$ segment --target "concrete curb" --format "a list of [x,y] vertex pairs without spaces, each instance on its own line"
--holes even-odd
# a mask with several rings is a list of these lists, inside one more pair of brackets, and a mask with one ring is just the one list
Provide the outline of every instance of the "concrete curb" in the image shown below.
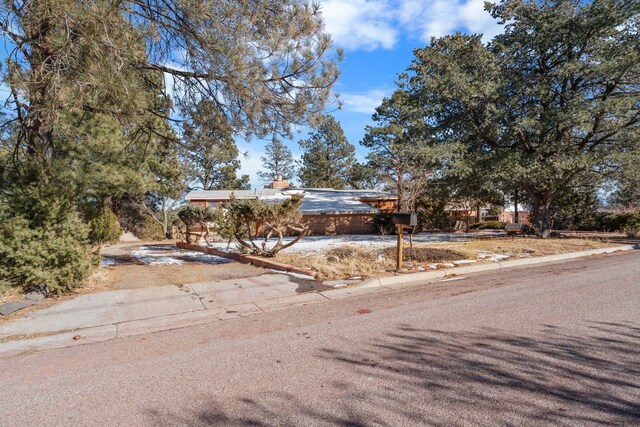
[[371,279],[362,282],[358,287],[363,288],[370,288],[403,285],[404,284],[409,285],[419,282],[430,281],[452,275],[457,275],[474,273],[508,268],[522,266],[535,265],[596,255],[608,254],[616,252],[640,249],[640,245],[626,245],[622,246],[596,249],[591,250],[528,258],[519,259],[500,262],[496,262],[443,269],[425,272],[412,273]]

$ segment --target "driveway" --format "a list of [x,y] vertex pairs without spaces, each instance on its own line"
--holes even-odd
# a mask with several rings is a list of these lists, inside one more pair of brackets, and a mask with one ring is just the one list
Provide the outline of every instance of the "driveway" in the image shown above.
[[108,270],[109,289],[131,289],[172,285],[186,285],[192,283],[250,277],[271,273],[269,270],[235,262],[227,259],[199,252],[182,250],[175,247],[175,242],[134,242],[129,243],[119,243],[102,249],[102,263]]

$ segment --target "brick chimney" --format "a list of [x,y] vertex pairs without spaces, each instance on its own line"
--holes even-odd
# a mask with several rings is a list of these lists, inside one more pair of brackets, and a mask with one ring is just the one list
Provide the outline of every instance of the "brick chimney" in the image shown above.
[[272,184],[271,188],[279,190],[289,189],[289,184],[287,180],[284,180],[281,174],[277,174]]

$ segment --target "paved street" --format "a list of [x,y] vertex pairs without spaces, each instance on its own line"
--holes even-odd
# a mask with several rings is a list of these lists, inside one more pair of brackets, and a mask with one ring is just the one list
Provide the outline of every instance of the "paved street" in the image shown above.
[[371,294],[186,328],[37,353],[0,360],[0,425],[15,426],[30,425],[338,425],[361,426],[388,425],[640,425],[640,250],[625,254],[596,257],[551,265],[469,276],[465,279],[387,291],[372,289]]

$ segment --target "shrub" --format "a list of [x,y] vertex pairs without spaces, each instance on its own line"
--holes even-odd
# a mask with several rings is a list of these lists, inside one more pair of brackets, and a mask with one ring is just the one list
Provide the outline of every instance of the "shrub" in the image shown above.
[[482,221],[484,222],[479,222],[475,224],[470,225],[470,229],[482,230],[489,229],[504,229],[506,225],[506,223],[505,222],[497,221]]
[[599,213],[595,219],[595,231],[618,232],[623,232],[634,225],[636,222],[640,221],[640,212],[607,212],[603,213]]
[[201,228],[205,228],[205,240],[209,233],[209,229],[207,223],[215,221],[220,218],[216,212],[217,210],[212,208],[203,206],[198,204],[188,204],[179,208],[176,213],[178,218],[185,224],[186,228],[185,236],[187,243],[192,243],[192,235],[196,234],[194,229],[197,226]]
[[117,216],[109,208],[104,207],[93,220],[92,219],[89,225],[89,239],[91,243],[100,245],[117,242],[122,232]]
[[90,272],[92,258],[87,244],[88,229],[75,212],[70,212],[63,215],[57,215],[56,220],[45,223],[40,226],[34,226],[23,216],[5,216],[0,220],[0,287],[20,287],[26,290],[41,289],[48,293],[61,293],[82,284]]
[[640,238],[640,213],[636,213],[630,217],[626,223],[623,231],[626,233],[629,238]]
[[[226,219],[230,230],[241,248],[246,249],[250,254],[269,257],[275,256],[278,252],[295,244],[308,233],[309,227],[301,224],[302,214],[299,209],[302,203],[303,194],[295,194],[281,202],[270,203],[263,200],[241,200],[233,199],[227,206]],[[297,234],[291,242],[283,243],[284,235]],[[267,246],[272,237],[276,237],[276,242],[272,247]],[[255,242],[261,240],[260,245]]]
[[163,240],[167,237],[164,235],[163,226],[149,216],[145,216],[140,222],[136,228],[135,236],[142,240],[152,241],[159,240]]
[[372,221],[372,225],[375,232],[381,235],[386,235],[395,234],[396,228],[392,221],[392,214],[388,213],[380,213],[375,215]]

